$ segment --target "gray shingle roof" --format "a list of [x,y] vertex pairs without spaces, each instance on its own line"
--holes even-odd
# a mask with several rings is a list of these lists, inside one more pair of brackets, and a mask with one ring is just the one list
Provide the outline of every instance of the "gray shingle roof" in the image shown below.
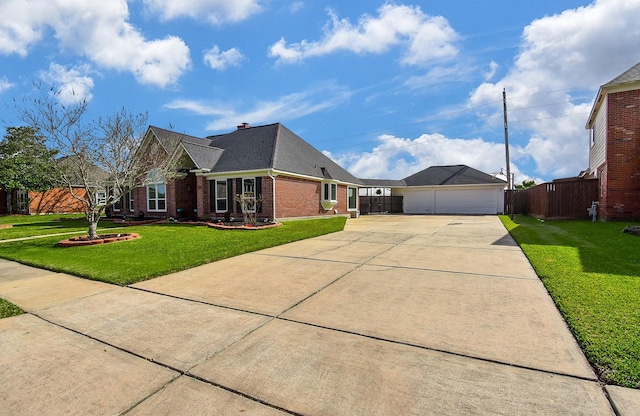
[[602,86],[604,87],[616,86],[623,84],[636,82],[640,81],[640,62],[627,70],[607,83]]
[[280,123],[242,129],[226,134],[208,137],[212,145],[224,150],[216,164],[211,167],[211,172],[228,172],[248,170],[271,169],[319,178],[332,179],[350,183],[359,184],[360,180],[341,167]]
[[198,169],[207,169],[214,173],[219,173],[271,169],[318,178],[330,179],[359,185],[360,180],[351,174],[280,123],[239,129],[230,133],[212,136],[203,139],[152,126],[150,129],[170,155],[181,144]]
[[489,184],[501,184],[506,185],[506,181],[494,177],[465,165],[454,165],[450,166],[433,166],[403,179],[407,186],[422,186],[445,185],[466,185]]
[[403,180],[397,180],[375,179],[361,179],[362,185],[369,187],[386,187],[384,188],[391,187],[403,187],[407,185]]
[[196,144],[208,145],[211,143],[204,139],[164,129],[154,126],[150,126],[149,128],[154,134],[157,138],[168,154],[172,154],[180,142],[188,142]]

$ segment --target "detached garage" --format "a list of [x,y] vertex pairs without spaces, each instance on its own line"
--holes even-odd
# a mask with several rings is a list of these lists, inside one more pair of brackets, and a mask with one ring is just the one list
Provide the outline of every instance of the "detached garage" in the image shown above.
[[[436,166],[425,169],[400,181],[388,181],[387,188],[394,197],[402,197],[402,212],[409,214],[485,214],[492,215],[504,212],[504,190],[507,182],[472,168],[465,165],[454,165],[452,166]],[[375,186],[380,186],[379,181],[371,180],[363,180],[364,185]]]
[[402,190],[403,200],[403,212],[410,214],[496,214],[503,213],[505,181],[464,165],[455,165],[453,166],[436,166],[428,168],[404,179],[406,187]]

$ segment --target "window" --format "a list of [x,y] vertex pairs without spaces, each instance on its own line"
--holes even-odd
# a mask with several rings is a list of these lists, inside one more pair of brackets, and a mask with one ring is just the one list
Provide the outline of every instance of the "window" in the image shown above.
[[590,138],[590,144],[592,148],[595,144],[595,125],[594,123],[594,128],[592,128],[589,130]]
[[128,202],[128,207],[127,207],[130,212],[133,212],[134,210],[134,193],[133,189],[129,189],[125,197],[127,198]]
[[337,184],[335,183],[324,183],[323,186],[323,192],[322,199],[325,201],[337,201]]
[[325,210],[329,210],[333,208],[337,203],[337,187],[338,189],[337,183],[331,182],[323,182],[322,185],[321,205]]
[[29,196],[28,191],[23,190],[19,190],[18,192],[17,190],[17,210],[20,212],[24,212],[25,214],[28,210],[29,204]]
[[147,186],[147,201],[148,211],[166,211],[166,184],[152,184]]
[[119,211],[123,210],[123,200],[124,202],[124,209],[129,211],[133,211],[133,191],[129,187],[125,187],[125,192],[121,196],[113,205],[113,211]]
[[255,178],[247,178],[243,180],[243,192],[244,202],[246,205],[247,212],[256,212],[256,183]]
[[95,201],[97,205],[106,205],[107,197],[106,191],[104,190],[100,190],[95,192]]
[[216,212],[227,212],[227,180],[215,180],[215,200]]
[[348,210],[357,210],[358,195],[357,188],[352,187],[348,187]]

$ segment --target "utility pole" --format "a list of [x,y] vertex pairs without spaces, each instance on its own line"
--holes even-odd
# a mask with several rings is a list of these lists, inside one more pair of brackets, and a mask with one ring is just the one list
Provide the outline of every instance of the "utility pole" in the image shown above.
[[506,90],[507,89],[503,88],[503,105],[504,127],[505,146],[506,160],[506,164],[508,199],[508,205],[510,218],[513,219],[513,193],[511,176],[509,152],[508,133],[507,109],[506,94]]

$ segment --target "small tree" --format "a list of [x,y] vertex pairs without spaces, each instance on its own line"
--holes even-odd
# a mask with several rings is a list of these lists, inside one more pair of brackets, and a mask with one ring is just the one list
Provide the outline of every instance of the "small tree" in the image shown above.
[[236,195],[236,201],[239,203],[243,216],[244,223],[248,225],[257,225],[257,213],[261,204],[262,200],[260,197],[256,197],[253,193],[244,193]]
[[[0,144],[0,187],[6,191],[9,198],[11,198],[12,193],[18,190],[33,191],[45,191],[52,188],[55,184],[54,179],[55,157],[57,151],[48,149],[43,138],[32,127],[6,127],[6,134]],[[8,204],[9,212],[12,212],[15,202]]]
[[147,126],[147,114],[134,115],[124,108],[108,116],[93,120],[87,120],[88,106],[87,102],[81,99],[69,104],[64,104],[59,100],[60,92],[53,89],[45,91],[38,85],[39,97],[27,101],[25,106],[15,106],[23,121],[40,134],[62,157],[56,176],[74,198],[81,202],[88,225],[88,235],[90,239],[98,239],[97,226],[100,218],[104,211],[120,199],[129,189],[139,185],[150,176],[151,171],[169,181],[178,176],[172,172],[168,161],[170,156],[156,148],[148,148],[143,153],[139,151]]

